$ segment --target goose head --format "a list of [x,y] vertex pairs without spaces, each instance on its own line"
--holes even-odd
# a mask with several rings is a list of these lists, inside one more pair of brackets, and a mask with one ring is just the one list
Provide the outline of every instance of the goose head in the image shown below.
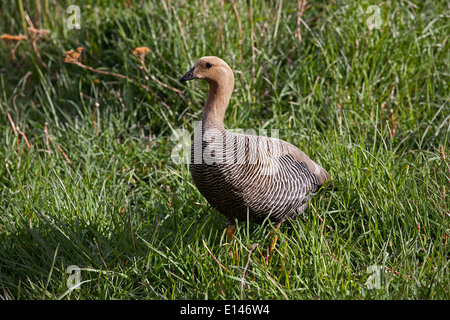
[[215,126],[223,127],[224,115],[229,103],[232,93],[234,85],[234,77],[233,72],[226,62],[220,58],[213,56],[207,56],[199,59],[194,65],[180,80],[181,82],[197,79],[203,79],[207,81],[209,85],[209,93],[202,114],[202,121],[209,124],[214,123]]
[[206,80],[209,84],[213,84],[218,85],[222,83],[234,83],[234,78],[233,73],[231,69],[228,64],[219,57],[211,56],[206,56],[199,59],[194,65],[180,80],[182,82],[191,80],[196,79],[202,79]]

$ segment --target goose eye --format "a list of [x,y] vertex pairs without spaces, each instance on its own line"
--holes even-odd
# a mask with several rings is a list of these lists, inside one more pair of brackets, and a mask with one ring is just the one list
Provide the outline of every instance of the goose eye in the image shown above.
[[206,63],[206,68],[211,68],[213,65],[210,63]]

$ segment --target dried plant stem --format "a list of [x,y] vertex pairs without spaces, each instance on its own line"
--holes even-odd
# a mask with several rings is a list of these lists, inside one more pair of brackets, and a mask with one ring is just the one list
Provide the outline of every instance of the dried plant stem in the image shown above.
[[84,68],[93,72],[101,74],[109,75],[124,79],[134,84],[143,88],[143,89],[147,89],[147,87],[124,75],[117,73],[107,71],[99,70],[83,64],[83,63],[77,61],[77,62],[74,61],[70,63],[72,63],[79,66],[79,67]]
[[274,284],[284,297],[286,300],[290,300],[289,299],[288,297],[284,291],[274,280],[268,273],[266,273],[266,277]]
[[52,152],[50,148],[49,139],[48,128],[48,124],[49,123],[45,122],[44,132],[46,137],[46,141],[47,149],[50,155],[51,153],[52,155]]
[[16,126],[9,112],[6,112],[12,128],[13,128],[14,134],[16,137],[16,143],[18,147],[18,151],[20,152],[19,141],[19,134],[22,136],[26,144],[28,149],[31,149],[31,147],[27,138],[24,132],[23,132],[17,127]]
[[[19,139],[18,135],[14,122],[11,117],[8,111],[7,114],[7,115],[14,132],[14,136],[15,135],[17,140],[16,141],[18,147],[19,145]],[[20,148],[17,149],[20,151]]]
[[63,150],[53,139],[49,134],[48,131],[48,124],[46,121],[44,131],[46,136],[46,140],[47,148],[49,152],[49,154],[52,154],[50,147],[49,139],[54,144],[61,153],[66,161],[70,166],[73,170],[74,169],[73,165],[71,161],[67,155]]
[[249,251],[248,256],[247,262],[245,267],[243,273],[241,280],[241,295],[240,293],[241,301],[243,298],[243,291],[245,275],[249,264],[250,258],[252,253],[256,248],[259,245],[256,243],[251,246]]
[[450,174],[450,166],[446,160],[446,156],[443,145],[441,143],[440,148],[441,158],[442,158],[447,167],[449,171]]
[[300,42],[302,41],[301,28],[301,24],[302,18],[306,8],[306,0],[298,0],[297,5],[298,9],[297,24],[297,29],[295,35],[295,36]]
[[206,243],[203,239],[203,243],[205,247],[208,252],[212,257],[219,265],[221,268],[228,272],[230,272],[224,265],[220,263],[216,257],[215,257],[206,244]]
[[282,0],[280,2],[278,11],[277,16],[275,27],[273,38],[274,42],[276,40],[278,32],[279,24],[282,10],[283,2]]
[[180,95],[182,95],[182,91],[173,87],[170,86],[162,82],[152,75],[150,75],[150,78],[154,81],[161,85],[162,86],[175,92]]
[[151,79],[160,85],[166,88],[175,92],[181,96],[182,95],[182,91],[173,87],[170,86],[164,83],[151,74],[149,72],[145,65],[145,63],[143,59],[139,59],[141,63],[141,70],[145,71],[145,76],[149,75]]
[[39,51],[37,47],[36,42],[39,39],[37,38],[33,38],[31,41],[31,43],[32,47],[36,54],[36,55],[40,62],[43,67],[46,68],[47,66],[47,65],[42,59]]
[[[321,217],[317,212],[315,208],[311,202],[310,204],[313,210],[314,211],[321,222],[324,223],[324,221]],[[333,228],[328,225],[325,226],[330,230],[333,231]]]
[[255,96],[256,90],[255,86],[256,82],[256,63],[255,42],[255,37],[253,18],[253,0],[251,0],[250,3],[249,18],[250,22],[251,36],[251,42],[252,62],[252,78],[253,92],[253,96]]
[[235,4],[235,0],[233,0],[232,3],[232,7],[235,13],[237,22],[238,24],[239,38],[239,42],[238,40],[239,47],[240,61],[243,62],[242,44],[242,40],[243,36],[242,27],[240,18],[239,13]]
[[19,131],[19,132],[22,136],[23,137],[28,148],[29,149],[31,149],[31,147],[27,138],[25,134],[25,133],[20,130]]
[[[444,184],[442,187],[442,195],[443,205],[446,212],[449,217],[450,215],[445,199],[446,197],[446,189]],[[450,167],[446,159],[446,154],[443,146],[441,143],[440,148],[441,157],[445,164],[450,174]],[[449,181],[450,183],[450,179],[448,178],[447,178]]]
[[36,29],[32,21],[27,12],[28,11],[24,11],[23,13],[26,20],[29,26],[27,30],[28,30],[30,41],[34,52],[35,52],[38,59],[43,67],[46,68],[47,64],[43,61],[36,43],[42,36],[47,34],[51,32],[49,30],[41,29],[40,30]]

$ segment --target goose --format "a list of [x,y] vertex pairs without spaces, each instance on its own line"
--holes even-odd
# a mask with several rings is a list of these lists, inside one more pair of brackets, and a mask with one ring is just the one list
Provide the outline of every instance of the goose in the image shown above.
[[286,220],[298,216],[306,209],[309,199],[314,196],[321,187],[330,183],[330,175],[322,166],[312,160],[302,151],[292,144],[276,138],[246,134],[225,129],[224,118],[234,87],[234,78],[233,71],[225,61],[216,56],[206,56],[199,59],[193,66],[179,81],[183,82],[196,79],[206,80],[209,85],[209,92],[202,112],[201,121],[197,123],[191,147],[190,170],[195,185],[210,205],[226,217],[228,241],[232,238],[236,229],[235,220],[261,223],[268,218],[277,227]]

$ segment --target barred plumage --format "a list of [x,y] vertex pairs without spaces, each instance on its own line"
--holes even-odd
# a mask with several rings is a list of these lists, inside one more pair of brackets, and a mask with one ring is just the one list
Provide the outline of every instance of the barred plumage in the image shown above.
[[275,138],[237,133],[225,130],[223,123],[224,114],[230,99],[234,84],[234,76],[228,65],[218,57],[205,57],[198,60],[194,66],[181,80],[184,81],[198,78],[207,80],[210,86],[209,94],[203,111],[201,124],[197,126],[192,145],[190,170],[194,181],[200,192],[215,209],[226,216],[229,226],[234,225],[234,219],[246,221],[248,216],[249,221],[260,223],[268,217],[273,222],[278,224],[301,213],[306,207],[308,201],[329,178],[329,174],[319,165],[310,159],[300,150],[291,144]]

